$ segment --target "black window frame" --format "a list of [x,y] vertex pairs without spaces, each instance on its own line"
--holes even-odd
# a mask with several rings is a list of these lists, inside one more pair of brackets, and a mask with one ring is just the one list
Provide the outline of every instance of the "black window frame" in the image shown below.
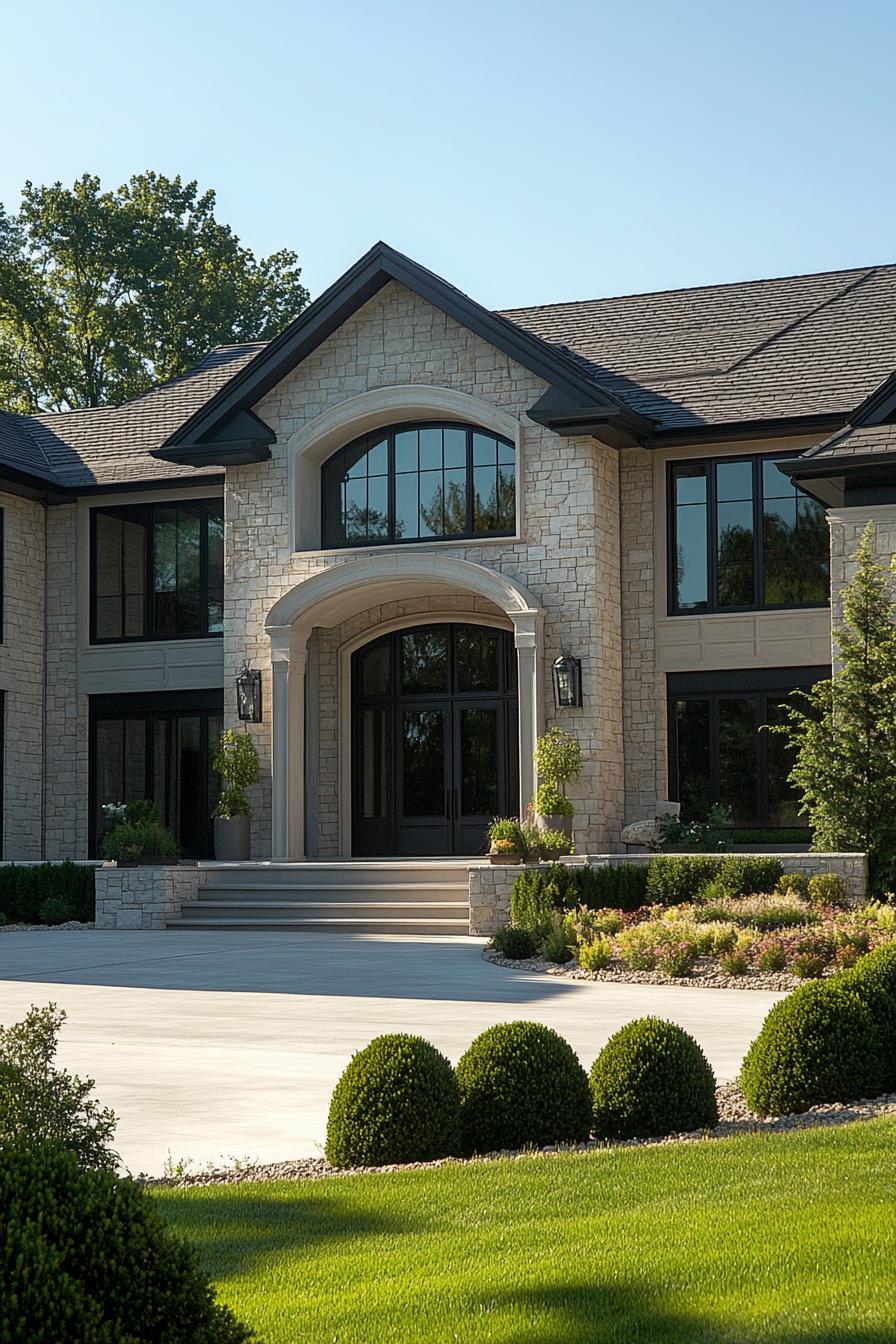
[[[782,461],[800,456],[799,452],[777,453],[720,455],[670,460],[666,465],[666,526],[667,614],[671,617],[699,616],[709,614],[734,614],[757,611],[816,610],[830,608],[830,565],[828,569],[828,596],[826,600],[813,602],[768,603],[761,600],[765,585],[762,467],[765,461]],[[720,605],[717,600],[718,578],[718,560],[716,466],[739,462],[750,462],[752,468],[753,541],[753,602],[743,605]],[[706,481],[707,539],[707,603],[700,606],[679,606],[677,600],[676,565],[676,513],[674,485],[676,468],[703,466]],[[797,487],[797,497],[807,495]]]
[[[4,644],[5,638],[5,579],[6,575],[5,552],[5,510],[0,506],[0,644]],[[2,847],[0,847],[0,854],[2,854]]]
[[[89,641],[91,645],[107,645],[223,638],[223,630],[216,631],[208,629],[209,599],[208,529],[209,510],[212,505],[220,509],[223,527],[224,511],[223,495],[198,498],[181,498],[123,505],[96,505],[90,507],[89,548],[90,588],[89,611]],[[201,620],[198,632],[156,632],[153,578],[154,570],[154,515],[157,510],[175,509],[180,507],[200,510],[199,602]],[[100,515],[126,517],[141,521],[145,531],[144,575],[144,633],[139,635],[97,636],[97,520]],[[222,583],[222,616],[224,603]]]
[[[517,445],[510,439],[486,427],[470,422],[436,419],[401,422],[379,427],[355,438],[331,453],[320,467],[320,515],[321,545],[324,550],[363,549],[394,545],[418,545],[456,541],[477,541],[486,538],[516,537],[519,513],[518,503],[519,467]],[[396,517],[395,499],[396,493],[395,436],[404,432],[431,428],[462,430],[466,432],[466,460],[464,469],[466,474],[466,526],[464,531],[423,536],[401,537],[395,535]],[[339,458],[365,443],[372,446],[386,437],[387,441],[387,504],[388,536],[380,538],[333,540],[333,528],[328,525],[328,491],[326,485],[326,470]],[[473,530],[474,477],[473,440],[474,434],[482,434],[513,450],[514,496],[513,523],[509,528]],[[418,480],[421,474],[419,465],[416,474]],[[340,509],[340,529],[342,524]]]
[[[199,717],[201,721],[201,735],[210,760],[209,720],[212,715],[220,717],[223,725],[224,690],[201,690],[194,691],[133,693],[90,695],[88,710],[88,854],[90,858],[99,858],[103,832],[97,819],[97,728],[100,723],[114,721],[143,721],[145,736],[144,757],[145,787],[144,797],[153,801],[154,787],[154,735],[157,724],[178,717]],[[207,858],[213,858],[213,827],[211,813],[218,799],[209,796],[206,840]],[[162,818],[177,833],[177,826],[171,824],[171,818]]]
[[[719,705],[724,700],[752,701],[756,704],[757,724],[762,725],[768,722],[767,711],[768,702],[784,699],[795,691],[807,691],[818,682],[831,678],[831,668],[828,664],[787,668],[667,674],[667,732],[668,750],[667,773],[670,800],[678,800],[680,796],[676,701],[709,701],[710,797],[717,804],[720,794]],[[757,728],[757,814],[755,820],[736,822],[740,829],[781,829],[808,828],[809,823],[801,819],[792,826],[781,826],[768,820],[768,760],[769,732]]]

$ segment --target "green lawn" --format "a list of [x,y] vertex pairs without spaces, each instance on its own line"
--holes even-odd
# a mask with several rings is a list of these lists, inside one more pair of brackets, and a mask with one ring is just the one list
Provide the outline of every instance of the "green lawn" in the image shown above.
[[892,1344],[896,1330],[896,1121],[880,1120],[850,1127],[688,1144],[299,1183],[287,1182],[160,1192],[156,1197],[175,1226],[199,1245],[224,1298],[270,1344],[395,1344],[399,1341],[512,1341],[516,1344],[662,1344],[675,1342]]

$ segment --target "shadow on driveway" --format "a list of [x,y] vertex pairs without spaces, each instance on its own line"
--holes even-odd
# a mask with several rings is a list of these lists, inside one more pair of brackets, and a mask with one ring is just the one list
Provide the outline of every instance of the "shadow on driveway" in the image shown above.
[[517,1004],[556,999],[582,988],[573,982],[490,965],[481,959],[483,940],[458,938],[377,937],[352,934],[307,934],[192,932],[127,933],[116,931],[41,931],[0,935],[0,980],[39,984],[76,984],[135,988],[379,998],[397,998]]

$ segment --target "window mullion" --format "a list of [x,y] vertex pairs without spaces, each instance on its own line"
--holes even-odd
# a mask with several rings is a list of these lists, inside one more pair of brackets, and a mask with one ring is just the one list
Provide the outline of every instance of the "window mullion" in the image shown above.
[[754,555],[754,606],[757,610],[764,605],[764,538],[763,534],[764,510],[761,464],[759,457],[754,457],[752,463],[753,495]]
[[708,571],[708,611],[715,612],[719,610],[718,601],[717,511],[716,472],[716,459],[711,459],[706,462],[707,526]]
[[473,533],[474,514],[473,507],[474,484],[473,467],[473,430],[467,427],[466,436],[466,533],[472,537]]
[[203,503],[200,507],[199,530],[199,633],[202,637],[208,635],[209,616],[208,587],[208,505]]
[[155,536],[155,510],[153,506],[147,506],[144,512],[145,543],[144,548],[144,626],[145,636],[150,639],[155,638],[155,567],[154,558]]

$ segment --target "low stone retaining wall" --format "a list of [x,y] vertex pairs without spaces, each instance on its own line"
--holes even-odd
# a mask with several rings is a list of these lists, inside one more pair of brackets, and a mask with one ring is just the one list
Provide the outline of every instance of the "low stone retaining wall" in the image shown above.
[[196,899],[200,886],[206,882],[207,872],[194,865],[121,867],[107,863],[98,868],[96,874],[96,927],[104,929],[139,930],[163,930],[167,921],[177,917],[183,904]]
[[[526,865],[494,865],[482,863],[470,865],[469,873],[470,933],[489,937],[509,922],[511,893],[517,877]],[[768,856],[780,861],[785,872],[801,872],[809,876],[822,872],[833,872],[843,879],[850,900],[857,905],[867,897],[867,857],[859,853],[818,853],[802,851],[794,853],[774,853]],[[624,863],[648,863],[658,855],[651,853],[627,855],[590,855],[575,859],[573,864],[588,864],[595,867]],[[728,857],[715,854],[706,857]]]

